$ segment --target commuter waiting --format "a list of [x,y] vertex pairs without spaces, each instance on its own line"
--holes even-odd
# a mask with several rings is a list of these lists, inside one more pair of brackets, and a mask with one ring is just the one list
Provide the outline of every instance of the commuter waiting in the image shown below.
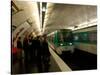
[[32,64],[33,58],[33,51],[32,42],[32,38],[30,34],[28,41],[28,45],[29,55],[29,63]]
[[[46,36],[38,36],[33,38],[31,35],[31,37],[29,36],[25,38],[24,37],[23,44],[24,54],[24,58],[25,62],[24,60],[25,66],[25,72],[29,73],[30,72],[32,67],[36,67],[35,66],[37,67],[37,71],[40,73],[45,72],[49,72],[49,68],[50,64],[49,66],[50,58],[50,54],[48,46],[48,42],[47,41]],[[31,68],[29,67],[30,65],[31,67]]]
[[41,43],[40,36],[37,36],[35,44],[37,45],[35,45],[36,47],[36,59],[37,69],[39,73],[43,72],[42,61],[42,52]]
[[48,44],[47,39],[45,34],[42,38],[43,41],[42,44],[43,53],[42,51],[43,55],[43,59],[42,57],[43,63],[43,71],[45,72],[49,72],[49,68],[50,64],[49,65],[50,59],[50,54]]
[[22,47],[21,38],[19,37],[17,41],[17,43],[18,55],[19,60],[23,59],[22,58]]
[[37,44],[36,42],[37,50],[36,54],[37,52],[36,56],[37,54],[36,58],[37,56],[37,64],[38,72],[49,72],[49,66],[50,58],[50,54],[47,41],[46,38],[46,36],[38,36],[37,39]]
[[22,64],[23,66],[22,59],[22,48],[21,37],[19,37],[17,41],[17,47],[18,51],[17,56],[19,62],[19,66],[20,68],[19,69],[21,70],[19,70],[21,74],[22,70],[22,66],[23,68]]

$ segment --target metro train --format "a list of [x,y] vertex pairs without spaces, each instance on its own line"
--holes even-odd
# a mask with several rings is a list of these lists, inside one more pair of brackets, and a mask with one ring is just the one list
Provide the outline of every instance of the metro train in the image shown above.
[[56,49],[56,51],[58,54],[62,54],[63,51],[70,51],[72,53],[76,50],[74,49],[79,49],[79,50],[94,54],[97,54],[97,26],[91,26],[93,27],[89,27],[73,31],[69,29],[61,29],[54,32],[49,35],[48,38],[49,42],[52,42],[54,45]]
[[50,35],[48,37],[49,39],[48,40],[52,42],[56,47],[56,51],[58,54],[62,54],[62,51],[70,51],[72,54],[74,51],[74,45],[73,34],[71,29],[61,29],[59,30],[58,30],[54,32]]
[[89,27],[77,30],[73,31],[74,40],[74,44],[75,48],[79,49],[79,50],[83,51],[93,54],[95,54],[96,56],[97,52],[97,25],[95,25],[90,27]]

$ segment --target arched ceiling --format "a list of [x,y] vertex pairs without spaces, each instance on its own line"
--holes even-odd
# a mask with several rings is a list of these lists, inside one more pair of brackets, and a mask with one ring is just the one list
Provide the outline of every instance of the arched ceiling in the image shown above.
[[[93,21],[91,20],[96,20],[97,22],[96,18],[97,20],[97,6],[93,5],[94,6],[90,5],[82,5],[70,4],[66,4],[50,3],[45,3],[47,2],[42,3],[42,7],[41,4],[41,2],[27,1],[12,0],[12,8],[11,6],[12,12],[12,16],[11,14],[12,20],[12,26],[17,29],[12,33],[15,35],[16,35],[18,31],[22,30],[24,28],[26,30],[22,31],[24,33],[19,33],[23,35],[26,31],[28,35],[29,34],[33,32],[38,35],[39,34],[41,34],[42,28],[43,26],[43,33],[46,34],[47,34],[54,31],[58,29],[66,29],[70,27],[74,27],[80,25],[80,24],[84,24]],[[46,8],[46,12],[45,9],[42,8]],[[22,26],[23,28],[21,28]],[[24,25],[26,26],[23,26]]]
[[[39,16],[39,12],[37,2],[29,1],[24,1],[12,0],[12,11],[13,9],[12,14],[12,26],[16,27],[16,29],[13,34],[17,35],[15,33],[18,31],[15,31],[20,29],[20,27],[23,27],[25,30],[26,28],[30,31],[29,32],[33,31],[35,33],[36,31],[36,34],[40,34],[41,32],[40,21]],[[21,26],[21,25],[25,24],[25,27]]]
[[63,4],[51,3],[47,3],[47,8],[44,20],[44,29],[43,27],[44,33],[49,33],[55,30],[60,29],[67,29],[68,27],[72,27],[77,26],[83,23],[89,22],[93,20],[97,19],[97,6],[85,5],[81,5],[67,4]]

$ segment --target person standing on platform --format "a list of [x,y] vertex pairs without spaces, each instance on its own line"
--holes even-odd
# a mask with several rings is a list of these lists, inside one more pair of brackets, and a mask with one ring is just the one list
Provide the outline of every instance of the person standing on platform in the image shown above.
[[42,49],[41,45],[42,43],[40,39],[40,36],[38,36],[35,43],[36,45],[36,55],[37,67],[39,73],[43,72],[42,63]]
[[18,53],[18,58],[21,59],[22,55],[22,47],[21,38],[19,37],[17,41],[17,45]]
[[43,67],[44,72],[48,72],[49,70],[50,63],[49,65],[50,59],[50,54],[48,44],[47,39],[45,34],[43,37],[42,47],[43,51],[42,54],[43,52],[43,59],[42,57],[43,62],[43,66],[44,68]]
[[24,62],[25,68],[25,72],[29,72],[28,63],[29,59],[27,58],[29,58],[29,54],[28,45],[28,38],[26,36],[23,41],[23,45],[24,53]]
[[33,38],[32,41],[32,58],[33,66],[36,62],[36,38]]
[[17,55],[19,62],[19,67],[21,73],[22,71],[22,64],[23,66],[22,57],[22,47],[21,38],[19,37],[17,41],[17,43],[18,55],[17,53],[18,57]]
[[29,61],[31,65],[33,60],[33,55],[32,42],[32,38],[33,37],[29,36],[28,44],[29,56]]
[[17,47],[19,50],[23,50],[22,49],[21,37],[19,37],[17,41]]

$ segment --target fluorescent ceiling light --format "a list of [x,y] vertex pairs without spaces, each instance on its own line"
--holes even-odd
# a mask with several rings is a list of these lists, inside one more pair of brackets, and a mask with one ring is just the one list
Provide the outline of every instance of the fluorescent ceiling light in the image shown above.
[[89,22],[85,22],[76,26],[79,26],[76,28],[73,27],[75,26],[69,27],[66,28],[69,29],[75,30],[84,28],[92,26],[97,25],[97,19],[94,19]]
[[46,7],[43,7],[42,10],[44,13],[46,11]]
[[55,32],[52,32],[46,36],[54,35],[52,34],[57,33],[57,31],[53,31]]
[[37,3],[34,3],[34,6],[31,6],[35,9],[33,10],[32,8],[33,15],[35,22],[36,25],[37,31],[41,32],[41,29],[39,16],[38,12],[39,14]]
[[74,29],[74,27],[67,27],[67,29],[75,30]]
[[73,30],[75,30],[88,27],[92,26],[97,25],[97,19],[94,19],[89,22],[85,22],[79,25],[78,26],[78,27]]

